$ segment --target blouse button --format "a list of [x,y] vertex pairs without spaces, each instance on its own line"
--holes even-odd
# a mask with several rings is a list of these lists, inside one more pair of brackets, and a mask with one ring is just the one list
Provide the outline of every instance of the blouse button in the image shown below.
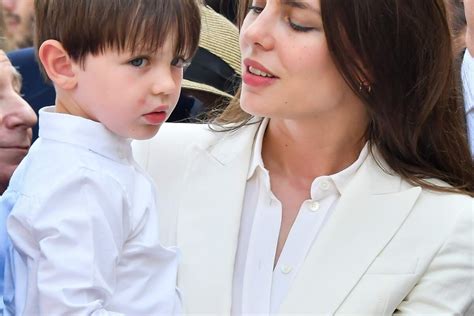
[[324,191],[328,190],[330,187],[330,185],[328,181],[327,180],[323,180],[320,184],[320,188]]
[[288,265],[282,265],[281,268],[281,272],[284,274],[288,274],[292,271],[292,267]]
[[317,201],[311,201],[310,206],[309,205],[310,210],[314,212],[318,211],[320,207],[320,203]]

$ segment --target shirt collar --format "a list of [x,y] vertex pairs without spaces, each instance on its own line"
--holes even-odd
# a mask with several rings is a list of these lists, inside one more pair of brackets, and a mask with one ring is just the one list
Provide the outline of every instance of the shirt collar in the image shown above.
[[368,155],[369,151],[368,147],[368,143],[366,143],[360,153],[356,161],[346,168],[335,174],[328,176],[331,178],[340,194],[342,194],[345,188],[351,179],[366,159]]
[[40,108],[39,115],[39,138],[46,139],[71,144],[81,147],[106,157],[117,161],[126,162],[132,158],[131,144],[131,140],[117,135],[109,130],[102,124],[82,117],[55,112],[55,106]]
[[[335,185],[337,189],[341,194],[349,181],[363,163],[367,157],[369,151],[367,142],[359,155],[358,159],[352,164],[348,167],[341,171],[335,174],[327,176],[325,177],[329,177]],[[248,180],[254,175],[257,169],[265,170],[263,162],[261,153],[262,149],[263,138],[267,127],[269,122],[269,118],[265,118],[260,125],[256,135],[254,143],[248,172],[247,179]]]
[[474,57],[470,53],[468,49],[466,49],[463,60],[462,67],[462,76],[463,88],[465,105],[466,113],[474,109]]
[[261,153],[262,151],[263,138],[267,127],[269,122],[269,118],[264,118],[260,124],[255,139],[252,151],[251,157],[247,179],[248,180],[253,176],[257,169],[264,170],[264,166]]

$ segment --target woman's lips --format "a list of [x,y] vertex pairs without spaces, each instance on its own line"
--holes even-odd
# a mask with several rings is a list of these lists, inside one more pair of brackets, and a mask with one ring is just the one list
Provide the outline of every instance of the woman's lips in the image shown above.
[[254,87],[262,87],[270,85],[276,81],[279,78],[275,76],[270,71],[258,62],[250,59],[244,59],[245,70],[242,79],[245,84]]

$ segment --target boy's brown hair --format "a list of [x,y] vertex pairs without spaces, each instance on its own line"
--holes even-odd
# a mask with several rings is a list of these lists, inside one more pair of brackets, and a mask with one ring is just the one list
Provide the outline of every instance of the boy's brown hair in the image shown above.
[[198,46],[200,30],[200,15],[197,0],[35,0],[36,27],[35,32],[35,44],[38,49],[45,40],[52,39],[59,41],[74,62],[83,63],[88,54],[96,55],[108,48],[116,49],[120,51],[143,52],[154,52],[163,46],[169,35],[175,35],[175,56],[185,59],[191,58]]

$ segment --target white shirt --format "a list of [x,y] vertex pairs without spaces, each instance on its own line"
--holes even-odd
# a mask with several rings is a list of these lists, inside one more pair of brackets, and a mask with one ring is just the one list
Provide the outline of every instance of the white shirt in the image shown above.
[[269,173],[264,166],[261,154],[263,137],[269,120],[265,119],[262,123],[257,133],[249,169],[243,207],[235,265],[233,282],[232,315],[251,314],[277,314],[281,304],[286,296],[293,281],[324,224],[328,220],[347,184],[368,155],[367,145],[365,146],[356,162],[344,170],[334,175],[317,177],[312,183],[310,195],[311,199],[303,202],[298,213],[277,263],[273,269],[281,222],[282,212],[282,206],[280,202],[271,191]]
[[466,49],[462,65],[462,77],[464,97],[466,115],[468,131],[469,142],[472,156],[474,157],[474,58],[467,49]]
[[132,159],[130,140],[116,136],[99,123],[82,118],[54,112],[54,106],[40,111],[40,136],[14,174],[9,187],[0,201],[12,209],[6,226],[15,249],[13,261],[17,265],[7,271],[6,280],[10,279],[13,272],[15,279],[15,299],[6,292],[7,305],[15,305],[17,315],[106,315],[112,314],[145,315],[170,315],[179,311],[180,301],[176,286],[178,251],[173,248],[164,248],[159,242],[158,219],[155,202],[155,192],[153,184]]

